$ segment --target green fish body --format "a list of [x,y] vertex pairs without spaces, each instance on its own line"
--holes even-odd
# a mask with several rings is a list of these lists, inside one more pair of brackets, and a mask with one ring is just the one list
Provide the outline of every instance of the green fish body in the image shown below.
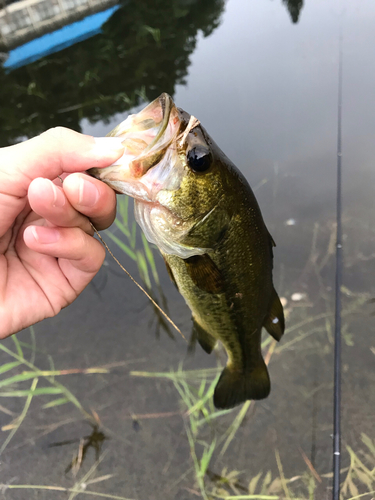
[[124,136],[124,142],[129,144],[122,159],[113,166],[103,169],[93,169],[89,172],[111,185],[116,191],[128,194],[135,198],[135,215],[148,240],[158,246],[165,260],[169,274],[191,310],[193,319],[193,335],[205,351],[210,353],[219,339],[228,354],[228,360],[215,389],[214,403],[217,408],[231,408],[249,399],[262,399],[268,396],[270,389],[270,379],[261,351],[261,331],[263,326],[278,341],[284,332],[283,309],[272,282],[273,253],[274,243],[265,225],[256,199],[246,179],[217,146],[197,120],[175,106],[168,94],[163,94],[137,115],[132,115],[109,135]]

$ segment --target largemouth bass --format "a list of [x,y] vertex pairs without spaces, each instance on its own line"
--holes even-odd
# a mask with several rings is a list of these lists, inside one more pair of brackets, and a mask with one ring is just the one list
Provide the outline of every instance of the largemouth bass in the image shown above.
[[247,181],[209,136],[197,119],[176,107],[169,95],[163,94],[137,114],[131,115],[108,135],[124,137],[125,153],[114,165],[101,169],[92,169],[88,172],[105,182],[118,192],[132,196],[135,200],[135,217],[149,242],[156,244],[163,255],[169,274],[192,312],[193,333],[204,350],[210,354],[219,339],[228,354],[228,360],[215,389],[213,402],[217,408],[231,408],[249,399],[264,399],[270,393],[270,379],[261,351],[261,331],[263,327],[278,341],[284,332],[283,309],[272,282],[273,255],[274,242],[264,223],[257,201]]

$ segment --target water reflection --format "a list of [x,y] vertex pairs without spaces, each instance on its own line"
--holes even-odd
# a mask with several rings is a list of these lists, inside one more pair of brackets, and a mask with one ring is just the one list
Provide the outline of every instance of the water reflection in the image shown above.
[[302,10],[303,4],[303,0],[283,0],[287,7],[291,17],[293,23],[297,23],[299,19],[301,8]]
[[184,83],[189,65],[189,57],[195,48],[198,31],[207,37],[219,25],[224,6],[224,0],[190,1],[178,1],[159,0],[152,3],[133,1],[124,2],[122,6],[103,27],[103,33],[7,74],[0,68],[0,108],[2,112],[0,118],[0,146],[10,145],[23,137],[32,137],[57,124],[81,131],[80,121],[85,118],[92,123],[109,120],[112,115],[126,111],[144,100],[152,100],[164,91],[173,95],[176,85]]
[[[4,68],[0,67],[0,107],[2,111],[0,118],[0,147],[17,142],[21,138],[34,136],[53,126],[60,125],[81,131],[81,121],[84,117],[91,123],[109,120],[114,114],[123,112],[145,100],[152,100],[164,91],[173,96],[176,85],[184,83],[190,62],[189,58],[196,46],[197,36],[200,31],[206,36],[210,35],[219,24],[224,7],[224,0],[208,0],[204,2],[179,0],[173,2],[162,0],[151,2],[123,1],[122,6],[102,28],[102,34],[81,42],[6,74]],[[298,22],[303,0],[284,0],[294,22]]]

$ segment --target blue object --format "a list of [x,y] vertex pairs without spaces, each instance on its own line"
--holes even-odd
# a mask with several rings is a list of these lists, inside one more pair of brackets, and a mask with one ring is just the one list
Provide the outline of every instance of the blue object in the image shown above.
[[91,37],[101,32],[101,27],[112,15],[121,6],[117,5],[104,11],[88,16],[80,21],[65,26],[51,33],[46,34],[12,50],[9,53],[9,57],[3,65],[8,71],[21,67],[37,60],[45,56],[59,51],[76,43]]

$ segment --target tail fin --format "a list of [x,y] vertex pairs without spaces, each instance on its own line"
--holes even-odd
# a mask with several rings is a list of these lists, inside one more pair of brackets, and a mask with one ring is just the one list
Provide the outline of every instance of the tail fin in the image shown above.
[[227,367],[224,369],[216,386],[214,394],[214,404],[217,409],[227,409],[232,408],[248,400],[258,400],[266,398],[270,392],[270,380],[267,368],[262,357],[259,357],[259,361],[255,367],[253,366],[251,370],[239,371],[232,370]]

